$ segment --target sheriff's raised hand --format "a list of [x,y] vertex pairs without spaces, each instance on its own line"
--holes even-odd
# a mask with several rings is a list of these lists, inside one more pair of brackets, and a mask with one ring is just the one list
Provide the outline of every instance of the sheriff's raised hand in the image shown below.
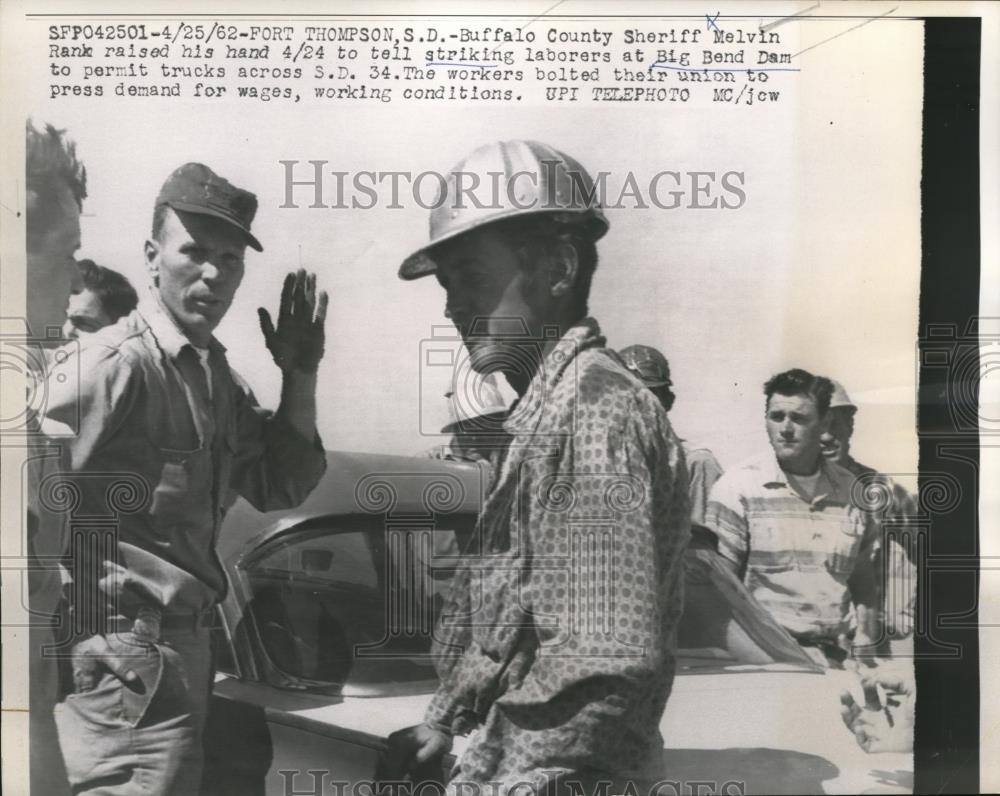
[[295,371],[315,374],[324,352],[325,333],[324,328],[328,299],[327,291],[320,291],[317,298],[315,274],[300,269],[286,276],[282,290],[277,327],[266,309],[258,308],[260,323],[267,347],[279,368],[286,374]]

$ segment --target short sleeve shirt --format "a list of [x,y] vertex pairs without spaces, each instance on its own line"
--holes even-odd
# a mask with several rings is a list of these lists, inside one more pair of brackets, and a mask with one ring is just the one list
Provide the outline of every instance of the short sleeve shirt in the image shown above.
[[854,478],[848,471],[822,459],[813,499],[807,501],[793,487],[771,451],[722,476],[712,490],[706,514],[706,525],[718,535],[720,553],[745,572],[745,581],[753,596],[792,634],[834,640],[846,630],[851,600],[871,597],[863,592],[874,588],[874,554],[878,547],[878,530],[869,513],[852,501],[851,488]]

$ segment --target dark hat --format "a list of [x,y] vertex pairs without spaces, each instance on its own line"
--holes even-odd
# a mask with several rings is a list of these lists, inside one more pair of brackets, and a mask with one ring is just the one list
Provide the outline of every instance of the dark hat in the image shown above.
[[627,368],[633,372],[644,382],[647,387],[653,388],[663,386],[671,386],[672,382],[668,361],[661,352],[651,346],[635,344],[623,349],[618,353]]
[[263,251],[261,244],[249,231],[257,209],[257,197],[252,193],[237,187],[217,175],[208,167],[199,163],[187,163],[176,169],[164,182],[155,205],[167,205],[176,210],[211,216],[225,221],[238,228],[245,234],[248,244],[257,251]]

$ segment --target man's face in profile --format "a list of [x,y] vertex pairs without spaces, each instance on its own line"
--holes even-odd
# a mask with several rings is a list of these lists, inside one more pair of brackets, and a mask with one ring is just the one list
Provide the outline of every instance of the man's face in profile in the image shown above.
[[73,290],[82,288],[82,280],[73,256],[80,246],[80,208],[69,186],[63,184],[52,207],[46,209],[49,220],[44,232],[34,240],[29,241],[27,253],[27,278],[26,285],[28,321],[32,335],[44,337],[49,327],[61,328],[64,322],[67,300]]
[[70,295],[66,311],[67,319],[63,327],[63,336],[68,339],[77,339],[82,335],[91,334],[115,322],[105,311],[100,296],[92,290],[85,288]]
[[544,284],[522,265],[520,252],[501,235],[489,227],[469,232],[442,246],[435,258],[437,262],[436,277],[446,292],[446,315],[456,326],[469,353],[471,367],[481,373],[521,369],[525,366],[520,361],[516,343],[538,337],[541,326],[540,306],[544,301]]

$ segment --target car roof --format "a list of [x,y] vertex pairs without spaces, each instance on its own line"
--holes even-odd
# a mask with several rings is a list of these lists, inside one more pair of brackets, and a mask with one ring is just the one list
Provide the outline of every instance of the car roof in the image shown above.
[[230,509],[219,537],[218,550],[223,560],[244,549],[251,540],[255,547],[300,524],[320,518],[354,515],[428,517],[432,515],[478,514],[488,485],[486,469],[476,464],[408,456],[338,451],[327,451],[327,469],[321,481],[305,501],[297,508],[261,513],[240,498]]

